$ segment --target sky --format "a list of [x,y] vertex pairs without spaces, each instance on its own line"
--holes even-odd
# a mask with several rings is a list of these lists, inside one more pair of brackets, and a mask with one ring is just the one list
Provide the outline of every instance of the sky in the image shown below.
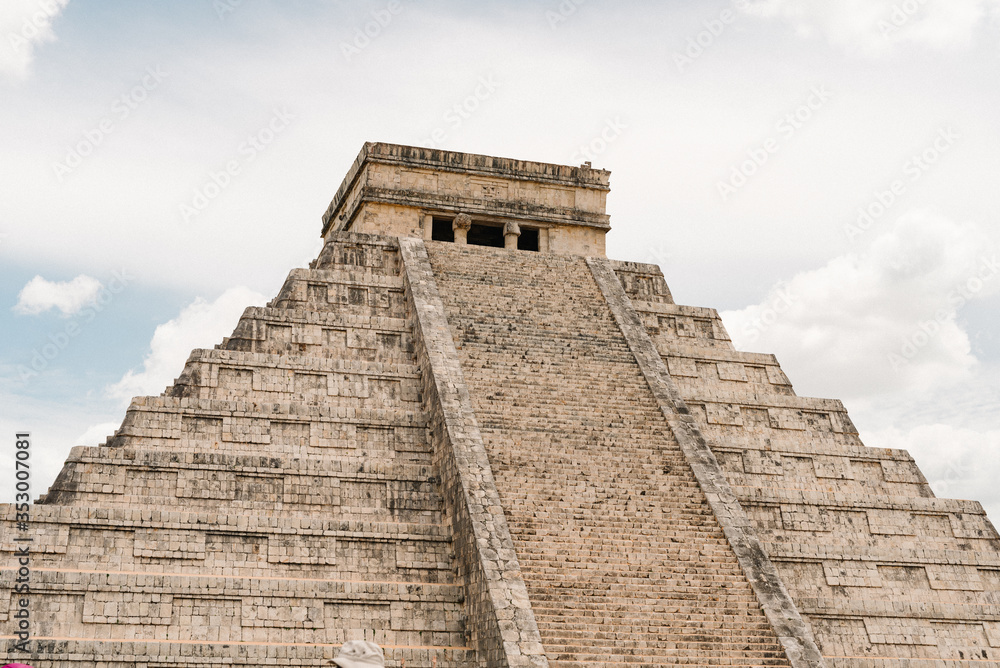
[[288,270],[306,265],[321,248],[321,216],[364,141],[381,141],[573,165],[586,161],[611,172],[609,257],[659,263],[678,303],[718,308],[738,349],[776,354],[799,394],[842,399],[868,446],[909,449],[938,495],[980,500],[994,520],[1000,517],[1000,265],[997,257],[1000,159],[1000,0],[714,0],[663,2],[556,0],[492,2],[290,0],[4,0],[0,7],[0,479],[13,480],[14,434],[31,431],[34,494],[44,493],[73,445],[97,445],[118,426],[132,395],[159,394],[178,375],[191,348],[212,346],[230,333],[243,309],[275,296]]

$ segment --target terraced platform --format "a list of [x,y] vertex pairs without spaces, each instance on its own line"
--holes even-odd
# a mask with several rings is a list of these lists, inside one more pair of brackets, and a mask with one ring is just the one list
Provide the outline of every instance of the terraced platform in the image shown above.
[[15,652],[15,511],[0,506],[4,605],[0,609],[5,656],[41,668],[134,668],[328,665],[340,643],[354,638],[378,642],[392,668],[651,666],[842,668],[929,668],[1000,665],[1000,538],[977,502],[936,498],[907,452],[864,447],[841,402],[797,396],[773,355],[735,351],[714,309],[676,305],[658,267],[603,258],[608,172],[383,144],[367,144],[324,217],[325,247],[309,268],[293,269],[272,303],[247,309],[229,336],[213,349],[193,351],[176,380],[159,397],[135,397],[120,428],[104,443],[74,447],[54,485],[32,506],[32,652]]

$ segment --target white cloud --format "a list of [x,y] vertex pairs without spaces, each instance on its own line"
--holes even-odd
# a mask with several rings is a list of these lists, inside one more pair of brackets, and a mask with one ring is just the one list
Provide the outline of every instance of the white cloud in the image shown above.
[[26,284],[19,294],[14,310],[20,314],[35,315],[56,307],[65,316],[74,315],[87,306],[96,303],[102,287],[101,282],[95,278],[82,274],[70,281],[62,282],[47,281],[40,276],[36,276]]
[[762,303],[721,314],[737,347],[776,353],[794,382],[808,381],[824,395],[848,398],[871,397],[889,391],[903,390],[918,393],[967,378],[977,364],[968,335],[957,320],[960,308],[969,302],[1000,290],[1000,268],[992,242],[977,226],[957,224],[919,211],[902,216],[889,230],[874,238],[867,252],[839,255],[822,268],[797,274],[786,284],[776,286]]
[[893,428],[862,434],[865,444],[871,447],[886,447],[909,450],[937,496],[947,498],[972,499],[981,502],[994,522],[1000,521],[1000,490],[996,483],[1000,473],[1000,430],[981,431],[942,424],[919,425],[906,431]]
[[178,316],[156,328],[150,346],[150,353],[145,357],[142,371],[129,370],[119,382],[109,387],[107,391],[110,396],[127,401],[134,396],[145,395],[158,395],[179,375],[192,349],[212,347],[233,331],[245,307],[265,304],[268,298],[243,286],[229,289],[211,304],[200,298],[182,310]]
[[27,76],[35,47],[41,43],[55,40],[55,34],[52,28],[52,23],[68,4],[70,0],[3,0],[0,6],[0,74],[23,78]]
[[120,427],[120,423],[112,422],[106,422],[93,425],[89,427],[80,435],[74,439],[74,445],[80,445],[89,446],[102,445],[109,436],[113,435],[116,430]]
[[996,0],[756,0],[748,4],[746,11],[787,20],[802,36],[824,35],[832,44],[856,51],[872,54],[885,53],[902,44],[913,44],[939,49],[968,45],[973,41],[975,31],[990,19],[1000,5]]

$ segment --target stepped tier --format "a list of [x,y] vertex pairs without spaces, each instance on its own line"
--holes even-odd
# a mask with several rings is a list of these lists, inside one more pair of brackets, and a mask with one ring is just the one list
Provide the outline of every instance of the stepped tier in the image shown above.
[[[479,663],[467,634],[464,585],[458,575],[452,529],[428,430],[428,413],[421,396],[421,372],[414,347],[413,324],[404,305],[398,245],[394,240],[349,236],[326,246],[312,268],[293,270],[270,306],[247,309],[230,336],[213,350],[194,350],[176,382],[159,397],[136,397],[118,431],[101,447],[75,447],[55,483],[32,509],[32,611],[35,666],[328,666],[338,646],[348,639],[370,639],[384,646],[389,665],[460,667]],[[3,550],[14,549],[15,515],[8,506],[1,519]],[[9,591],[15,572],[5,569],[2,586]],[[5,605],[0,622],[10,623]]]
[[[903,451],[864,447],[841,402],[793,396],[791,385],[771,356],[734,351],[716,311],[701,313],[703,338],[692,337],[682,319],[696,316],[688,309],[655,303],[623,281],[660,355],[664,358],[681,394],[799,608],[811,626],[829,666],[841,668],[919,668],[949,665],[996,665],[1000,652],[1000,538],[978,502],[937,499],[911,457]],[[648,283],[659,281],[659,268],[647,266]]]
[[[329,665],[340,643],[357,638],[378,642],[391,668],[561,668],[658,666],[836,668],[941,668],[1000,665],[1000,537],[977,502],[936,498],[908,452],[864,446],[841,401],[798,396],[773,355],[736,351],[716,310],[676,304],[658,266],[603,259],[607,171],[381,144],[367,144],[324,216],[325,246],[308,268],[294,269],[269,305],[249,308],[215,349],[194,350],[176,379],[160,396],[134,398],[119,429],[104,444],[74,447],[52,487],[31,508],[27,526],[11,505],[0,506],[1,626],[6,657],[41,668],[170,668]],[[18,540],[30,538],[32,640],[27,653],[18,650]]]

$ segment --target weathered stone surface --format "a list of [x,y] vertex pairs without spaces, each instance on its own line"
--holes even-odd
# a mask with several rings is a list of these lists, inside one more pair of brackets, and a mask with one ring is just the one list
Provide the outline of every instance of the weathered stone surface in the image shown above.
[[[840,668],[926,668],[941,666],[997,665],[996,630],[1000,614],[1000,538],[977,502],[935,498],[912,458],[904,451],[864,447],[841,402],[795,396],[789,381],[772,356],[734,351],[715,311],[702,312],[701,334],[691,338],[679,321],[683,311],[665,312],[663,305],[651,303],[634,279],[621,281],[691,415],[695,427],[716,456],[727,481],[801,616],[812,632],[828,666]],[[648,267],[649,281],[659,280],[659,269]]]
[[[399,238],[413,312],[417,315],[417,332],[422,352],[424,391],[432,408],[432,431],[438,467],[443,476],[442,485],[451,510],[460,574],[466,584],[470,635],[484,662],[492,666],[546,666],[547,662],[541,648],[539,636],[488,459],[450,329],[423,242],[414,238]],[[522,608],[527,613],[511,619],[506,613],[511,607]]]
[[640,663],[656,664],[730,665],[737,656],[744,665],[790,665],[710,508],[606,300],[582,258],[430,242],[428,251],[494,472],[546,653],[552,665]]
[[[606,171],[367,143],[324,219],[325,247],[308,268],[293,270],[271,304],[247,309],[231,334],[212,350],[194,350],[174,384],[159,397],[136,397],[118,431],[101,446],[74,447],[56,481],[31,509],[33,655],[12,654],[13,607],[0,606],[5,656],[42,667],[328,666],[339,644],[351,638],[379,642],[392,668],[650,666],[827,666],[831,668],[930,668],[996,665],[1000,644],[1000,538],[978,503],[936,498],[906,452],[865,447],[840,401],[797,396],[773,355],[735,351],[716,310],[676,304],[657,266],[604,259]],[[12,599],[16,513],[7,505],[0,508],[0,593]],[[432,241],[435,219],[459,242]]]
[[[269,307],[247,309],[231,336],[214,350],[194,350],[178,380],[160,397],[136,397],[121,428],[104,447],[75,447],[55,484],[32,510],[34,655],[19,657],[35,666],[328,666],[337,645],[349,639],[370,639],[384,646],[390,666],[467,666],[488,662],[469,643],[468,589],[456,567],[456,546],[429,423],[440,409],[424,400],[424,353],[415,348],[413,308],[407,305],[397,240],[345,234],[327,245],[311,269],[295,269]],[[13,550],[14,512],[7,506],[0,515],[1,549]],[[5,569],[2,583],[8,597],[13,572]]]
[[604,237],[610,226],[605,209],[609,172],[584,166],[574,167],[380,143],[366,143],[323,217],[323,236],[329,239],[332,234],[345,231],[419,237],[430,240],[432,220],[460,221],[460,233],[456,230],[456,241],[464,240],[469,223],[504,228],[513,225],[536,231],[543,251],[587,255],[604,255]]
[[[611,264],[600,258],[588,258],[587,262],[667,422],[728,540],[747,578],[752,586],[792,665],[804,668],[818,668],[825,665],[810,628],[804,623],[770,559],[764,551],[756,534],[725,477],[723,470],[695,424],[662,359],[653,344]],[[745,374],[730,371],[728,375],[746,380]],[[742,369],[741,365],[733,364],[730,368]]]

